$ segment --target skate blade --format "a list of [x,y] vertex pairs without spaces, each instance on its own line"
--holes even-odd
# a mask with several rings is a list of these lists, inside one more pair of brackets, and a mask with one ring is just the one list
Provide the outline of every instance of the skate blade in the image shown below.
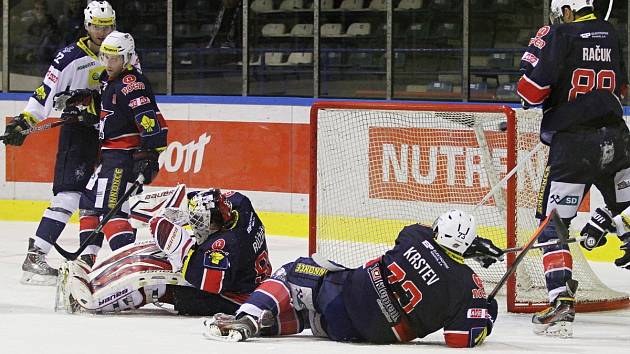
[[20,278],[20,283],[26,285],[49,286],[55,286],[57,282],[57,276],[47,276],[29,272],[24,271],[21,280]]
[[564,338],[570,338],[573,336],[572,323],[573,322],[562,321],[552,324],[534,324],[534,328],[533,330],[535,334],[557,337]]

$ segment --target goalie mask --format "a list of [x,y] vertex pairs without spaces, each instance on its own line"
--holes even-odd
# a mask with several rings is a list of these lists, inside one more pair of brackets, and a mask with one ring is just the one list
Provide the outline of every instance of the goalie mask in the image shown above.
[[550,7],[550,20],[552,24],[563,23],[563,7],[569,7],[574,13],[584,8],[589,7],[592,9],[593,7],[594,0],[552,0]]
[[476,224],[473,216],[463,211],[451,209],[438,217],[433,224],[434,238],[438,244],[458,254],[463,255],[476,237]]
[[208,189],[210,190],[199,192],[192,192],[188,194],[188,221],[193,229],[197,244],[201,244],[212,234],[222,229],[225,224],[231,219],[231,209],[230,204],[221,193],[220,189]]

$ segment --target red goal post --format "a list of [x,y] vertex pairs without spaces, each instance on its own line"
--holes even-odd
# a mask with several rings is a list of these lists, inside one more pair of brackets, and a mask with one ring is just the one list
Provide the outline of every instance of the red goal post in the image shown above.
[[[461,208],[474,214],[479,223],[478,234],[490,238],[501,247],[513,247],[523,243],[536,228],[534,209],[548,151],[538,146],[538,132],[541,116],[531,111],[518,114],[507,105],[430,103],[354,102],[320,101],[311,107],[311,188],[309,198],[309,253],[317,252],[333,260],[349,266],[357,266],[389,249],[402,226],[415,222],[429,223],[449,207]],[[508,281],[505,292],[508,312],[533,312],[547,306],[541,251],[533,251]],[[628,295],[608,289],[595,275],[575,244],[571,249],[574,256],[574,274],[583,290],[578,292],[578,311],[593,311],[620,308],[628,305]],[[514,261],[515,255],[510,253],[504,263],[488,270],[469,264],[485,281],[488,289]],[[517,171],[503,186],[494,188],[515,166]],[[507,130],[503,132],[502,122],[507,122]]]

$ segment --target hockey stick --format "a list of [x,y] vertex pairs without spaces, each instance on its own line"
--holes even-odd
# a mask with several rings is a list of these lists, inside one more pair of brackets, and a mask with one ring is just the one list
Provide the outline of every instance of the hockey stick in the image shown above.
[[[559,239],[546,242],[542,243],[537,243],[532,246],[531,249],[537,249],[549,246],[567,244],[571,243],[580,242],[586,239],[585,235],[573,238],[568,238],[563,241]],[[503,250],[504,253],[512,253],[522,251],[524,247],[520,247],[508,248]]]
[[[57,127],[65,124],[73,120],[58,120],[60,121],[51,122],[35,126],[32,127],[24,130],[21,130],[19,133],[23,135],[27,135],[31,133],[42,131]],[[5,134],[0,136],[0,141],[4,141],[9,135],[10,134]]]
[[557,213],[555,209],[551,211],[551,212],[539,226],[533,234],[529,241],[523,246],[523,250],[518,255],[510,267],[502,277],[488,296],[486,301],[491,302],[501,288],[507,281],[509,277],[513,274],[518,266],[522,261],[527,253],[531,250],[537,238],[541,235],[546,226],[547,226],[552,219],[556,227],[556,231],[558,235],[558,240],[557,244],[562,244],[567,242],[568,238],[568,230]]
[[80,246],[78,250],[74,252],[68,252],[56,243],[53,244],[58,253],[68,260],[73,261],[82,253],[99,234],[106,223],[119,211],[122,206],[137,190],[144,183],[145,177],[140,173],[138,177],[134,182],[131,187],[127,190],[116,204],[102,219],[95,229],[90,234]]

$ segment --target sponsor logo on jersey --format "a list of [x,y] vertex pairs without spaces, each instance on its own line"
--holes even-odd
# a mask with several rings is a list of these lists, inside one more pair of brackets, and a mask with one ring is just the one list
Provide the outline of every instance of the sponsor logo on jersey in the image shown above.
[[531,39],[528,45],[530,46],[534,45],[533,46],[539,49],[543,49],[546,45],[546,41],[541,38],[536,37]]
[[324,276],[328,271],[328,270],[324,268],[306,264],[298,262],[294,268],[294,272],[304,274],[320,277]]
[[151,101],[148,97],[144,96],[140,96],[142,97],[135,98],[129,101],[129,107],[133,109],[134,108],[150,103]]
[[592,38],[607,38],[609,34],[608,32],[603,31],[601,32],[588,32],[580,34],[580,37],[585,39]]
[[578,205],[580,197],[576,195],[569,195],[565,196],[554,194],[549,196],[550,203],[554,203],[559,205],[576,206]]
[[585,61],[612,62],[611,56],[612,48],[601,48],[598,44],[595,48],[591,47],[586,47],[582,48],[582,60]]
[[88,73],[88,87],[91,88],[96,88],[100,87],[100,77],[105,67],[101,66],[96,66],[92,68],[91,68]]
[[622,190],[627,188],[630,187],[630,181],[628,180],[624,180],[618,183],[617,184],[617,190]]
[[428,249],[433,250],[434,248],[434,247],[428,240],[424,240],[423,242],[422,240],[422,244]]
[[535,67],[538,63],[539,62],[539,58],[535,55],[529,52],[525,52],[522,57],[521,60],[527,62],[531,64]]
[[544,200],[545,191],[547,186],[550,172],[550,168],[548,165],[545,169],[542,180],[541,181],[539,192],[537,196],[537,213],[539,214],[543,214]]
[[135,75],[126,75],[122,80],[123,83],[125,84],[129,84],[137,81]]
[[131,92],[138,90],[144,90],[145,88],[145,84],[141,82],[131,82],[131,83],[122,88],[121,91],[124,95],[127,95]]
[[415,269],[422,280],[429,286],[440,280],[440,279],[432,268],[430,264],[423,258],[421,253],[416,250],[412,245],[408,250],[404,252],[403,257],[405,257],[411,266]]
[[58,77],[49,70],[46,75],[47,79],[51,81],[53,83],[57,83],[58,79]]
[[77,67],[77,70],[81,70],[89,68],[93,66],[97,65],[97,63],[93,61],[90,62],[82,65],[81,65]]
[[225,246],[225,240],[221,238],[222,239],[218,239],[213,242],[211,248],[214,250],[220,250],[224,248]]
[[489,315],[487,309],[483,308],[469,308],[467,311],[467,318],[472,319],[484,319],[488,317]]
[[473,281],[477,287],[476,289],[472,289],[472,297],[474,298],[483,299],[487,298],[484,286],[483,281],[476,273],[473,273],[472,276]]
[[379,268],[379,263],[376,263],[367,268],[367,271],[374,289],[378,296],[378,298],[376,301],[383,315],[389,323],[397,323],[401,315],[392,302],[386,287],[383,280],[382,275]]

